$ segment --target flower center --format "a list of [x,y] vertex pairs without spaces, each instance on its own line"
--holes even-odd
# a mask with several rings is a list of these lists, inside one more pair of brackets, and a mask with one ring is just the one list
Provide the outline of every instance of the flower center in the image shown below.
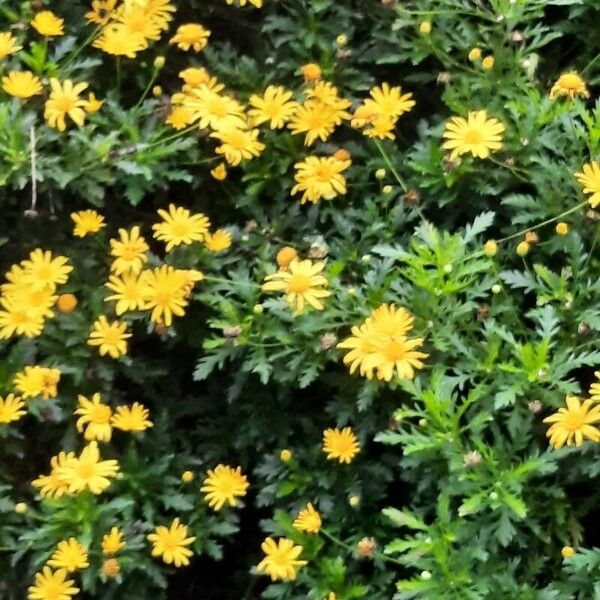
[[402,341],[390,340],[386,345],[383,350],[383,352],[387,360],[395,362],[401,360],[405,357],[406,351],[405,345]]
[[475,145],[483,143],[483,136],[481,130],[477,128],[470,128],[465,131],[464,136],[464,141],[466,144]]
[[88,480],[95,476],[95,465],[91,463],[80,463],[77,470],[77,476],[81,479]]
[[58,111],[66,113],[70,112],[74,107],[74,103],[73,99],[69,96],[62,96],[56,100],[55,106]]
[[104,344],[114,345],[118,344],[121,340],[121,332],[117,329],[113,328],[105,329],[104,336]]
[[566,416],[564,422],[565,428],[572,432],[575,432],[581,429],[585,423],[585,414],[581,410],[576,412],[569,412]]
[[310,287],[310,279],[306,275],[300,274],[293,274],[290,279],[288,283],[288,287],[289,291],[293,293],[302,294],[308,291]]
[[91,410],[90,415],[91,422],[95,424],[106,424],[109,422],[111,415],[111,408],[105,405],[99,405],[101,406],[96,406]]

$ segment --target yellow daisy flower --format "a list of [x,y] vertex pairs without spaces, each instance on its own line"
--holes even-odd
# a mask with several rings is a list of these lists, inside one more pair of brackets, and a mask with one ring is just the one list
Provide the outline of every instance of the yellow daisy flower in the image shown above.
[[347,119],[350,115],[344,111],[338,111],[316,100],[309,100],[297,107],[288,124],[288,128],[295,134],[306,134],[304,145],[309,146],[319,139],[324,142],[328,139],[335,129],[339,117],[343,115]]
[[341,174],[352,165],[350,160],[339,160],[334,157],[325,157],[309,156],[304,160],[293,165],[296,170],[295,179],[296,184],[292,189],[291,194],[302,192],[301,204],[308,202],[315,204],[322,199],[330,200],[338,195],[344,195],[347,190],[345,177]]
[[209,135],[215,138],[221,143],[215,150],[216,154],[223,155],[225,159],[230,165],[235,166],[239,165],[244,160],[249,160],[261,154],[265,147],[263,143],[258,140],[259,129],[240,129],[232,125],[224,126]]
[[401,86],[390,87],[390,84],[384,82],[380,86],[376,86],[371,89],[369,93],[371,98],[365,100],[364,105],[367,109],[379,115],[391,118],[395,121],[398,117],[411,110],[416,104],[412,97],[412,93],[402,93]]
[[45,399],[53,398],[57,396],[57,388],[61,375],[59,368],[51,368],[36,365],[32,366],[27,366],[21,371],[16,374],[13,380],[13,384],[15,387],[24,398],[33,398],[41,395]]
[[135,401],[131,406],[119,406],[115,409],[115,413],[112,417],[111,424],[114,428],[133,433],[145,431],[147,429],[153,427],[153,423],[149,419],[149,411],[145,406]]
[[50,78],[49,82],[51,88],[51,92],[48,99],[45,104],[44,117],[50,126],[57,129],[62,132],[66,129],[66,120],[67,115],[77,126],[81,127],[84,122],[86,113],[84,109],[86,101],[80,97],[81,92],[87,88],[88,84],[84,82],[75,84],[70,80],[66,80],[61,83],[57,78]]
[[590,163],[583,165],[581,172],[575,174],[576,178],[583,187],[584,194],[590,194],[588,201],[592,208],[596,208],[600,203],[600,164],[594,160]]
[[114,15],[115,10],[118,0],[92,0],[91,5],[91,10],[84,14],[85,19],[90,23],[103,26],[107,24]]
[[44,325],[44,318],[41,313],[28,307],[24,307],[17,301],[4,298],[0,298],[0,339],[8,339],[15,335],[23,335],[28,338],[38,337],[41,333]]
[[52,457],[50,462],[51,470],[50,475],[40,475],[37,479],[32,482],[33,486],[39,489],[40,495],[44,498],[59,498],[68,493],[69,488],[69,484],[59,476],[60,469],[66,465],[70,461],[75,458],[75,452],[61,452],[57,455]]
[[167,211],[163,209],[158,209],[158,215],[163,218],[163,222],[152,225],[155,239],[166,242],[166,251],[168,252],[177,246],[183,244],[188,245],[198,241],[202,241],[209,230],[210,225],[210,221],[203,213],[193,214],[187,209],[170,204]]
[[589,391],[590,398],[596,402],[600,402],[600,371],[596,371],[594,374],[597,380],[597,381],[591,384]]
[[326,429],[323,433],[323,452],[327,455],[327,459],[332,460],[337,460],[341,463],[349,464],[360,451],[361,447],[355,435],[350,427],[345,427],[342,429]]
[[200,491],[205,493],[205,499],[212,508],[217,511],[221,509],[226,502],[232,507],[237,505],[237,498],[242,497],[246,495],[249,484],[245,475],[243,475],[239,466],[235,469],[226,465],[220,464],[213,470],[209,470]]
[[110,357],[116,359],[126,354],[128,349],[127,339],[133,336],[127,332],[128,324],[123,322],[115,321],[110,323],[104,315],[101,315],[94,323],[88,339],[88,345],[93,346],[99,346],[99,352],[101,356],[108,354]]
[[2,87],[7,94],[20,99],[27,99],[40,93],[43,89],[40,79],[30,71],[10,71],[7,75],[2,78]]
[[144,297],[143,293],[145,277],[146,273],[142,271],[139,275],[132,272],[127,272],[123,273],[119,276],[111,275],[105,286],[114,293],[105,298],[104,302],[116,301],[115,310],[116,315],[119,316],[126,312],[141,309],[144,301]]
[[502,134],[505,130],[504,125],[496,118],[488,118],[486,110],[469,112],[467,118],[454,116],[446,125],[443,137],[447,140],[442,144],[443,149],[451,150],[450,156],[452,160],[464,154],[469,153],[476,157],[485,159],[489,157],[491,152],[502,148]]
[[22,408],[24,408],[25,404],[20,398],[11,393],[4,398],[0,397],[0,424],[7,424],[21,419],[28,412]]
[[255,126],[267,122],[272,130],[283,128],[298,107],[298,103],[292,100],[293,93],[281,86],[275,86],[271,85],[267,87],[262,96],[256,95],[252,95],[249,100],[249,104],[254,107],[247,112],[252,119]]
[[325,267],[325,263],[321,262],[314,263],[310,260],[303,260],[293,259],[285,270],[281,269],[273,274],[266,276],[261,289],[266,292],[282,291],[286,293],[286,300],[290,307],[295,309],[295,315],[301,314],[307,304],[318,310],[324,309],[321,299],[328,297],[332,293],[324,289],[328,284],[327,278],[320,274]]
[[102,551],[104,555],[111,555],[115,554],[125,547],[126,543],[123,539],[123,533],[116,527],[112,527],[109,533],[105,534],[102,539],[101,544]]
[[58,17],[50,11],[42,11],[37,13],[31,22],[31,26],[40,34],[45,37],[62,36],[64,33],[64,20]]
[[41,289],[48,287],[54,290],[56,286],[67,282],[69,273],[74,269],[68,263],[68,259],[63,256],[58,256],[54,257],[50,251],[44,251],[38,248],[31,252],[28,259],[22,261],[23,273],[24,280],[28,282],[33,289]]
[[53,572],[48,566],[44,566],[41,572],[35,574],[35,583],[28,588],[28,600],[69,600],[69,598],[77,595],[80,590],[74,586],[74,581],[67,578],[68,573],[66,569],[59,569]]
[[92,233],[96,233],[106,225],[104,221],[104,216],[101,215],[94,210],[83,210],[78,212],[73,212],[70,216],[74,223],[73,235],[82,238]]
[[135,226],[129,231],[123,229],[119,229],[119,239],[110,239],[111,256],[115,258],[110,268],[117,276],[127,272],[139,273],[148,259],[147,254],[149,247],[145,240],[140,234],[140,226]]
[[600,421],[600,407],[591,398],[582,402],[576,396],[566,396],[566,407],[559,408],[557,412],[544,419],[544,423],[552,423],[546,434],[552,447],[558,449],[565,445],[572,446],[574,441],[577,447],[581,446],[586,438],[596,443],[600,441],[600,431],[592,424]]
[[110,406],[103,404],[99,393],[94,393],[91,400],[82,395],[78,395],[78,407],[73,414],[77,415],[81,415],[75,424],[79,433],[84,432],[84,438],[89,441],[95,440],[107,442],[111,440],[112,434],[111,420],[112,412]]
[[195,536],[188,537],[188,527],[180,522],[179,518],[175,518],[169,528],[162,526],[156,526],[154,533],[148,534],[147,538],[153,545],[152,552],[152,556],[156,557],[160,556],[166,564],[174,564],[175,567],[186,566],[189,564],[189,559],[193,554],[192,549],[186,548],[196,540]]
[[153,322],[160,322],[168,326],[172,325],[173,316],[184,316],[187,303],[187,283],[184,278],[184,273],[166,264],[146,272],[143,289],[144,302],[141,309],[152,311],[150,317]]
[[197,53],[203,50],[206,46],[211,32],[203,27],[201,24],[193,23],[179,25],[175,35],[169,41],[170,44],[176,44],[179,49],[186,51],[192,49]]
[[232,243],[232,236],[226,229],[218,229],[212,234],[207,234],[204,241],[206,248],[212,252],[221,252],[228,249]]
[[11,55],[21,50],[22,46],[18,45],[17,39],[9,32],[0,32],[0,61]]
[[58,543],[57,547],[47,564],[52,567],[61,568],[66,569],[69,573],[89,567],[88,556],[87,549],[76,539],[72,537]]
[[86,101],[85,102],[84,107],[85,112],[89,114],[93,114],[99,111],[104,103],[104,100],[100,100],[96,98],[94,93],[90,92]]
[[554,99],[558,97],[566,97],[570,99],[573,99],[578,96],[586,98],[590,95],[585,82],[576,72],[571,71],[561,75],[551,88],[550,94],[550,98]]
[[318,511],[314,508],[312,504],[308,502],[307,507],[300,511],[293,523],[293,526],[297,531],[315,534],[319,533],[322,523],[321,517]]
[[294,545],[293,541],[287,538],[280,538],[276,541],[268,536],[261,546],[265,556],[261,562],[257,565],[257,571],[270,576],[272,581],[294,581],[300,568],[307,564],[307,562],[298,558],[303,551],[303,547],[299,545]]
[[105,27],[102,31],[101,35],[94,41],[93,46],[108,54],[119,57],[122,56],[129,58],[135,58],[136,54],[148,47],[148,43],[142,34],[128,31],[125,25],[121,23],[112,23]]

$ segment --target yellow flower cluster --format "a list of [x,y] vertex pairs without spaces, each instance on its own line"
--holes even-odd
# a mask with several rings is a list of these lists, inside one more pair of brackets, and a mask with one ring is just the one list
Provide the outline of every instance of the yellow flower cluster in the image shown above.
[[344,357],[344,363],[350,366],[350,373],[354,373],[358,368],[361,375],[371,379],[374,373],[379,380],[391,381],[394,377],[401,379],[413,379],[416,370],[424,367],[422,360],[429,356],[417,349],[423,345],[423,338],[411,338],[406,335],[412,330],[414,318],[406,309],[397,307],[393,304],[384,304],[375,310],[370,315],[361,325],[352,327],[352,335],[339,343],[338,347],[349,351]]

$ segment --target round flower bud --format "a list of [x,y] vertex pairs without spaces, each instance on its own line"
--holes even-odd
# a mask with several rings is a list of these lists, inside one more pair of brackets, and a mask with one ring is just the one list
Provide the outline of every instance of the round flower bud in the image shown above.
[[482,62],[482,66],[485,70],[489,70],[493,68],[495,61],[494,57],[490,55],[490,56],[485,57]]
[[497,294],[501,292],[502,290],[502,289],[501,285],[497,284],[494,284],[491,289],[491,290],[493,294]]
[[560,222],[556,224],[555,230],[557,234],[563,236],[567,235],[569,231],[569,227],[567,223],[563,222]]
[[497,492],[496,491],[492,491],[488,496],[490,500],[494,501],[498,500],[499,497]]
[[317,82],[321,80],[322,73],[321,69],[319,65],[315,63],[309,63],[304,65],[300,69],[301,73],[306,83],[313,82]]
[[498,246],[496,241],[494,240],[488,240],[484,245],[484,249],[483,247],[484,252],[488,257],[492,257],[496,255],[498,250]]
[[471,62],[474,62],[478,61],[481,57],[482,53],[480,48],[475,47],[469,52],[468,57]]
[[521,241],[517,246],[516,251],[517,255],[523,257],[527,255],[530,249],[530,246],[528,242],[524,241]]
[[426,580],[430,580],[432,576],[431,572],[430,572],[426,570],[422,571],[420,575],[421,579]]
[[371,559],[374,556],[377,545],[373,537],[364,537],[357,543],[356,550],[359,557]]
[[320,341],[320,346],[323,351],[329,350],[336,345],[338,340],[337,336],[333,333],[326,333],[321,336]]
[[542,403],[538,400],[533,400],[528,404],[528,408],[531,413],[535,414],[540,413],[543,407]]
[[157,97],[161,95],[163,91],[161,86],[159,85],[157,85],[152,88],[152,92],[153,96]]
[[293,248],[289,246],[286,246],[281,248],[277,254],[276,259],[278,266],[282,268],[286,268],[294,259],[298,257],[297,251]]
[[575,552],[574,548],[570,546],[564,546],[561,550],[562,558],[567,559],[573,556],[574,556]]
[[103,574],[108,578],[115,578],[119,574],[120,570],[120,565],[117,559],[111,558],[104,561],[102,568]]
[[534,245],[539,242],[539,237],[537,233],[533,231],[529,231],[525,233],[524,239],[528,244],[533,245]]
[[393,186],[388,184],[389,185],[385,185],[382,189],[382,192],[387,195],[391,194],[393,191]]
[[348,38],[346,34],[341,34],[337,36],[336,41],[337,46],[341,48],[345,46],[348,42]]
[[165,57],[161,55],[158,55],[154,60],[154,61],[153,65],[156,70],[161,69],[165,64]]
[[223,334],[225,338],[232,339],[238,339],[242,332],[242,328],[238,325],[233,326],[228,326],[223,328]]
[[189,483],[193,481],[194,479],[194,473],[191,471],[187,470],[182,473],[181,477],[181,481],[184,483]]
[[472,468],[476,466],[480,463],[482,459],[481,455],[478,451],[474,450],[475,451],[470,451],[466,453],[463,457],[463,461],[465,466],[469,468]]
[[375,174],[375,178],[378,180],[383,180],[386,176],[386,171],[384,168],[380,168],[376,170]]
[[64,314],[68,314],[72,313],[75,309],[78,303],[78,301],[75,295],[71,293],[65,293],[58,296],[57,307],[59,311]]
[[428,423],[427,419],[423,418],[420,418],[422,419],[419,419],[418,424],[419,426],[424,427],[428,425]]
[[349,505],[352,507],[357,507],[360,503],[360,496],[356,495],[351,495],[348,500]]
[[412,207],[416,205],[420,202],[420,195],[418,191],[414,189],[410,189],[403,195],[403,199],[408,206]]
[[453,267],[452,264],[446,264],[443,269],[443,270],[445,274],[449,274],[453,271]]
[[291,450],[287,449],[283,449],[280,453],[280,460],[286,463],[288,462],[292,459],[293,455]]
[[254,313],[258,315],[263,313],[264,312],[264,308],[263,304],[259,304],[261,303],[254,305],[253,310]]
[[333,154],[333,158],[334,158],[339,161],[347,161],[351,160],[351,153],[346,150],[342,148],[338,150]]
[[17,514],[22,514],[26,513],[28,509],[28,505],[24,502],[20,502],[15,505],[14,510]]
[[424,34],[428,34],[431,32],[432,26],[431,22],[427,21],[424,21],[420,23],[419,29],[420,33]]

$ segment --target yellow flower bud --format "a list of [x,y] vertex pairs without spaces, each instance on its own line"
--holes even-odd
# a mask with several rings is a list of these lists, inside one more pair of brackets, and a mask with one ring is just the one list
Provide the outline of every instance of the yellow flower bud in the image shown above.
[[489,70],[493,68],[495,61],[494,57],[490,55],[490,56],[485,57],[482,62],[482,66],[485,70]]
[[294,259],[298,257],[297,251],[293,248],[289,246],[283,246],[278,252],[276,257],[276,261],[279,267],[286,268]]
[[517,255],[523,257],[527,255],[530,249],[530,244],[525,241],[521,241],[517,246],[516,251]]
[[480,48],[475,47],[469,52],[468,57],[471,62],[474,62],[478,61],[481,57],[482,53]]
[[419,29],[420,33],[424,34],[428,34],[431,32],[432,26],[431,22],[427,21],[424,21],[420,23]]
[[253,310],[254,313],[258,315],[258,314],[262,314],[264,312],[264,308],[263,304],[257,303],[259,304],[254,305]]
[[28,509],[28,505],[24,502],[20,502],[15,505],[14,510],[17,514],[22,514],[26,513]]
[[156,70],[161,69],[165,64],[165,57],[161,55],[158,55],[154,60],[154,61],[153,65]]
[[570,558],[570,557],[574,556],[575,552],[574,548],[570,546],[564,546],[561,551],[562,557],[566,559]]
[[120,570],[120,565],[117,559],[111,558],[104,561],[102,568],[104,575],[108,578],[115,578],[119,574]]
[[293,455],[290,449],[283,449],[280,453],[280,460],[286,463],[290,461],[292,459]]
[[487,256],[492,257],[496,255],[498,250],[498,246],[496,241],[494,240],[489,240],[485,243],[484,248],[484,252]]
[[306,83],[315,83],[321,80],[322,74],[321,68],[318,64],[314,63],[309,63],[304,65],[300,69],[301,73],[303,76]]
[[65,293],[58,296],[57,307],[59,311],[64,314],[68,314],[73,312],[78,304],[78,301],[75,295],[71,293]]
[[556,226],[555,230],[557,234],[563,236],[567,235],[569,231],[569,227],[567,223],[563,222],[559,222]]
[[341,48],[347,45],[348,39],[347,35],[343,34],[341,34],[337,36],[336,41],[337,46]]
[[497,294],[501,292],[502,291],[502,287],[498,284],[494,284],[491,289],[491,290],[493,294]]
[[189,483],[193,481],[194,479],[194,473],[191,471],[187,470],[182,473],[181,477],[181,481],[185,483]]
[[378,180],[383,180],[386,176],[386,171],[384,168],[380,168],[376,170],[375,174],[375,178]]
[[153,96],[157,97],[161,95],[163,91],[161,86],[157,85],[152,88],[152,92]]
[[357,495],[353,495],[349,497],[348,502],[351,507],[357,507],[360,503],[360,497]]
[[382,192],[387,195],[393,192],[393,186],[391,185],[386,185],[382,188]]

